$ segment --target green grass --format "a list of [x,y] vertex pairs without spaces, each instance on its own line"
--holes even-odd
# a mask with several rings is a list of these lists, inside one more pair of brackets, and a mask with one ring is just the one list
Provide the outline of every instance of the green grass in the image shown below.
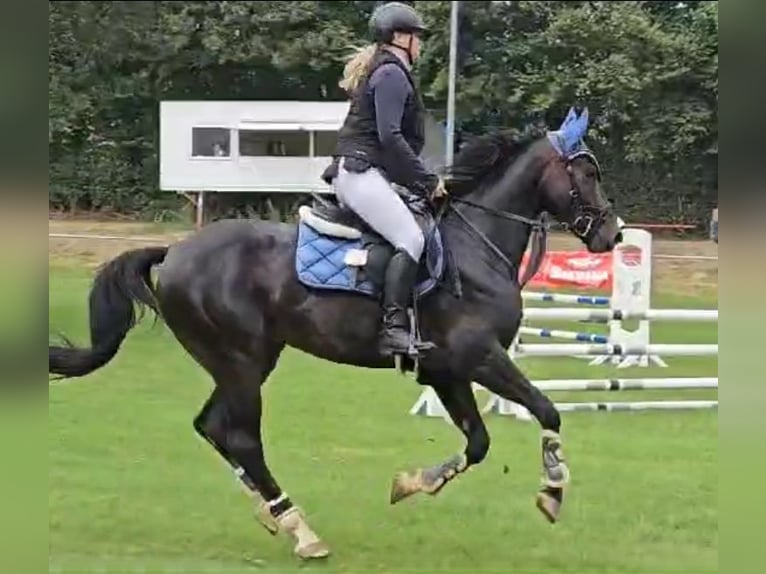
[[[288,539],[271,537],[256,523],[250,501],[220,458],[193,433],[191,421],[212,388],[208,377],[183,351],[163,325],[146,321],[131,333],[113,363],[89,377],[49,387],[49,563],[51,572],[290,572],[305,568],[325,572],[418,572],[695,573],[717,571],[717,416],[716,412],[565,414],[562,432],[573,476],[560,524],[549,526],[533,506],[539,478],[539,426],[491,415],[486,418],[493,443],[487,461],[448,485],[439,497],[415,497],[393,507],[388,504],[389,479],[399,469],[436,463],[463,448],[462,435],[442,421],[406,415],[421,390],[413,381],[394,374],[333,365],[294,351],[287,351],[265,389],[264,437],[271,470],[334,552],[328,563],[302,565],[292,555]],[[533,378],[715,374],[716,357],[705,359],[667,358],[671,368],[618,370],[586,367],[584,361],[563,359],[528,360],[521,364]],[[51,272],[51,326],[86,342],[86,298],[91,276],[77,270]],[[655,342],[716,342],[715,325],[657,325]],[[621,394],[590,393],[575,400],[621,400]],[[715,301],[685,300],[687,307],[715,307]],[[679,306],[660,297],[654,306]],[[693,396],[716,397],[709,390]],[[576,397],[561,393],[555,399]]]

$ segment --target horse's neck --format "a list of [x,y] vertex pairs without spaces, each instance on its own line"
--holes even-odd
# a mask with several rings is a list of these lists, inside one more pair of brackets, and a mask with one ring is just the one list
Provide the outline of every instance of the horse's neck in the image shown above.
[[[468,195],[467,199],[496,211],[522,216],[529,219],[535,219],[540,214],[540,201],[537,188],[538,175],[526,168],[535,168],[531,164],[513,169],[490,189],[478,191]],[[481,211],[472,216],[471,220],[518,270],[529,241],[532,230],[528,224]],[[479,211],[472,208],[472,212]]]

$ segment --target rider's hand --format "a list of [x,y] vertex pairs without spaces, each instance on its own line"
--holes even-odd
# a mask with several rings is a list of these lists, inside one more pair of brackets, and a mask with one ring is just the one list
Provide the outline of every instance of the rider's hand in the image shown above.
[[436,186],[432,191],[430,195],[431,200],[443,197],[448,195],[444,182],[444,180],[440,177]]

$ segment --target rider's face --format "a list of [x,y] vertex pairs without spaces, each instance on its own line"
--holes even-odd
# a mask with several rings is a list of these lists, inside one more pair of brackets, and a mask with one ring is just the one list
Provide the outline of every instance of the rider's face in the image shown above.
[[414,62],[420,57],[421,44],[421,40],[420,36],[416,34],[411,34],[412,41],[411,55]]
[[421,39],[419,34],[396,32],[394,36],[394,40],[393,44],[398,47],[405,50],[409,49],[411,57],[413,62],[417,61],[420,55],[421,45]]

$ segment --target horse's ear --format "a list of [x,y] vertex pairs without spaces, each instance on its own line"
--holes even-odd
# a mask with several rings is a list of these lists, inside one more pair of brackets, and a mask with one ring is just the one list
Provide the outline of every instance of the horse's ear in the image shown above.
[[573,121],[577,118],[577,115],[574,106],[571,106],[564,120],[558,129],[558,131],[562,131]]
[[589,113],[586,107],[578,116],[575,107],[571,107],[565,119],[558,131],[548,133],[548,139],[561,156],[568,156],[576,151],[581,145],[583,137],[586,135],[589,125]]
[[574,151],[578,148],[582,139],[587,133],[589,122],[589,114],[586,107],[581,114],[576,119],[572,121],[562,130],[562,134],[564,141],[564,150],[566,154],[572,153]]

